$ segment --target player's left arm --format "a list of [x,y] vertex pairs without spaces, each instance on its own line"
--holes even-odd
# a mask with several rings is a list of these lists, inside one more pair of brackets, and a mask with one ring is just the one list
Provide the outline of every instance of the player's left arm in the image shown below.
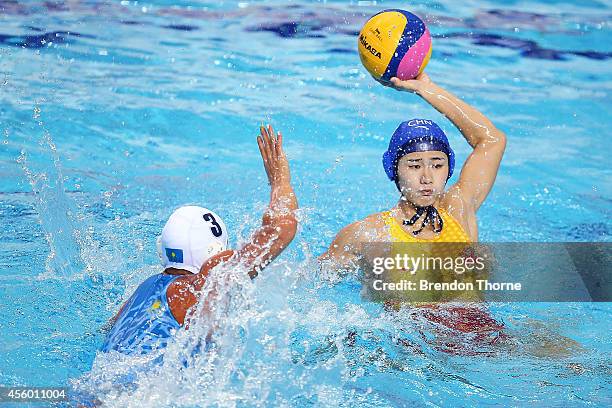
[[[254,231],[249,241],[235,251],[224,260],[241,268],[245,268],[252,279],[285,249],[291,242],[295,236],[298,223],[295,212],[298,208],[297,198],[291,185],[289,164],[282,145],[283,138],[279,131],[276,135],[270,125],[260,128],[260,136],[257,140],[265,169],[271,189],[270,203],[262,218],[262,225]],[[203,267],[194,283],[196,288],[201,288],[210,269],[215,265]]]
[[464,201],[470,203],[475,212],[484,201],[491,189],[495,181],[506,144],[506,136],[482,113],[456,96],[431,81],[427,74],[423,73],[413,80],[403,81],[392,77],[390,86],[398,90],[416,93],[449,119],[459,130],[473,149],[462,168],[458,182],[450,188],[456,191]]
[[248,269],[250,277],[253,278],[285,249],[291,242],[296,234],[298,223],[296,216],[298,205],[296,195],[291,184],[290,170],[288,161],[283,148],[283,138],[281,132],[275,133],[272,126],[260,127],[260,136],[257,140],[260,152],[271,189],[269,205],[262,218],[262,224],[252,235],[250,241],[236,251],[236,256],[240,263]]
[[[252,279],[285,249],[292,241],[296,233],[298,223],[295,213],[298,207],[296,196],[290,181],[290,173],[288,161],[283,150],[281,133],[275,134],[271,126],[265,127],[261,126],[257,141],[271,188],[270,203],[262,219],[262,224],[252,235],[249,241],[236,250],[226,250],[206,260],[197,274],[180,278],[168,288],[168,298],[171,310],[178,322],[182,324],[189,308],[197,302],[211,271],[221,264],[229,270],[235,269],[245,270]],[[207,294],[203,311],[213,307],[219,299],[214,287]]]

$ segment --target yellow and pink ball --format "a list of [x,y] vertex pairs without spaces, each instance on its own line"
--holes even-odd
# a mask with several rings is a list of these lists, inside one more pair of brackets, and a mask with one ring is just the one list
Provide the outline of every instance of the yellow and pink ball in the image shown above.
[[358,44],[358,51],[363,65],[376,80],[387,83],[393,76],[403,80],[413,79],[423,71],[431,56],[432,48],[431,36],[425,23],[417,16],[407,11],[396,9],[383,11],[371,17],[364,25],[359,35]]

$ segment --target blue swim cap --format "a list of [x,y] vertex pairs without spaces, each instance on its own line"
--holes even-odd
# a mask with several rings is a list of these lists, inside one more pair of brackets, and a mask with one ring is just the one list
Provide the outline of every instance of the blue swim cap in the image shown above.
[[428,151],[442,151],[448,156],[449,172],[447,180],[452,176],[455,162],[453,152],[446,136],[440,127],[431,120],[421,119],[413,119],[401,123],[392,135],[387,151],[383,155],[383,166],[389,179],[397,182],[397,164],[402,156],[409,153]]

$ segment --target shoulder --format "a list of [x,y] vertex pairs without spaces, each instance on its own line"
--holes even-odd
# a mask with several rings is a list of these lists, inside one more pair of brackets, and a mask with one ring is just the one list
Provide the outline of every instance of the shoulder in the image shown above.
[[[231,249],[227,249],[214,255],[206,260],[201,267],[199,273],[185,276],[184,280],[185,284],[189,284],[197,291],[201,290],[211,270],[223,263],[229,262],[229,261],[238,263],[240,261],[237,251]],[[177,285],[182,285],[181,280],[177,280]]]
[[386,225],[385,219],[388,215],[388,212],[381,212],[379,213],[375,213],[368,216],[363,219],[350,224],[344,227],[337,235],[335,241],[341,241],[345,242],[354,241],[367,242],[375,240],[379,236],[381,231]]
[[384,211],[372,214],[362,220],[362,227],[365,233],[369,235],[373,233],[379,234],[381,230],[386,229],[390,220],[393,218],[393,210]]
[[379,213],[370,215],[361,220],[351,223],[340,230],[336,235],[326,252],[319,257],[319,260],[326,262],[330,261],[335,269],[342,268],[353,268],[362,252],[362,245],[363,243],[376,241],[379,234],[379,228],[384,225],[381,215]]
[[461,187],[458,183],[451,186],[444,194],[440,203],[442,208],[453,215],[458,214],[464,214],[470,212],[474,212],[474,206],[462,195]]
[[179,276],[170,283],[167,288],[166,293],[169,305],[173,311],[177,308],[183,309],[187,309],[191,306],[196,303],[196,296],[202,288],[210,271],[216,266],[233,258],[237,253],[233,250],[225,250],[213,256],[204,262],[199,273]]
[[348,225],[349,226],[344,227],[342,231],[347,231],[359,234],[359,235],[366,234],[381,227],[385,225],[384,219],[385,215],[389,212],[381,212],[369,215],[365,218]]
[[461,225],[463,229],[471,235],[470,231],[474,231],[477,219],[476,218],[476,211],[474,205],[470,200],[466,200],[464,196],[461,193],[460,185],[455,184],[445,193],[441,201],[441,207]]

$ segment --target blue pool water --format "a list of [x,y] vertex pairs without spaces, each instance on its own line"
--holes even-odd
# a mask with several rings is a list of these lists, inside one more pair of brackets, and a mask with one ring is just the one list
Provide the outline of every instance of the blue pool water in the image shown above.
[[[385,313],[380,306],[360,299],[358,282],[353,276],[333,283],[318,273],[315,260],[342,226],[394,205],[398,196],[379,163],[389,136],[402,119],[427,116],[439,122],[450,137],[461,165],[470,149],[450,123],[414,95],[394,92],[375,83],[360,64],[356,51],[356,34],[367,17],[384,8],[407,7],[404,2],[285,2],[107,1],[25,2],[1,1],[0,6],[0,306],[0,385],[70,386],[98,394],[110,406],[425,406],[611,406],[611,323],[610,303],[519,303],[490,305],[491,313],[519,339],[511,351],[475,350],[476,356],[444,354],[422,340],[423,325],[404,313]],[[479,214],[480,241],[518,242],[611,241],[611,115],[612,6],[608,2],[462,1],[411,2],[410,10],[425,18],[433,35],[433,56],[427,70],[432,79],[485,112],[508,136],[508,147],[495,187]],[[253,283],[238,279],[230,290],[233,299],[190,336],[182,336],[168,353],[181,354],[209,324],[220,324],[218,349],[196,359],[188,370],[167,362],[163,371],[142,376],[135,390],[112,390],[108,384],[135,362],[94,359],[103,339],[101,327],[143,279],[159,271],[154,242],[168,216],[179,204],[196,203],[216,210],[233,232],[232,245],[237,245],[258,225],[269,191],[255,141],[262,120],[282,129],[301,208],[300,232],[287,252]],[[529,351],[535,342],[561,335],[580,343],[583,350],[558,358],[537,357]]]

